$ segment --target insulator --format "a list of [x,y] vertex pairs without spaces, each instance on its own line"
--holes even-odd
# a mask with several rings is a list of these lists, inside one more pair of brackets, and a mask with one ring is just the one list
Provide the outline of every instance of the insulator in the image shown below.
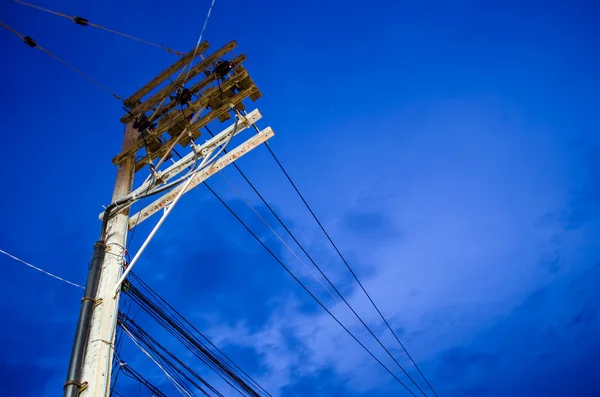
[[73,19],[74,22],[79,25],[83,26],[87,26],[89,22],[88,21],[88,20],[82,17],[75,16]]
[[213,73],[217,75],[219,77],[217,78],[222,78],[230,72],[233,68],[233,66],[230,61],[224,60],[219,60],[216,64],[213,69]]
[[23,39],[26,44],[31,47],[36,47],[37,45],[37,43],[31,37],[27,36],[26,35]]

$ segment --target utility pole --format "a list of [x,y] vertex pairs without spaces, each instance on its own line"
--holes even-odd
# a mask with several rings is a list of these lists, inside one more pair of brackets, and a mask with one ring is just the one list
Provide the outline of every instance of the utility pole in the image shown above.
[[[162,209],[167,209],[164,218],[183,194],[269,139],[275,134],[269,126],[219,158],[212,158],[222,152],[216,149],[230,142],[234,136],[254,125],[262,116],[257,109],[243,116],[240,111],[246,109],[242,101],[249,97],[253,102],[262,95],[241,63],[247,58],[242,54],[230,60],[220,59],[238,45],[234,40],[206,58],[203,53],[210,45],[204,42],[163,71],[124,102],[127,114],[121,118],[125,131],[121,153],[113,158],[113,163],[119,167],[111,203],[100,216],[102,223],[100,239],[95,245],[75,335],[63,397],[109,397],[115,335],[118,321],[119,283],[131,269],[141,250],[124,273],[127,232]],[[200,135],[200,129],[216,119],[222,122],[229,120],[232,110],[236,118],[235,123],[201,145],[196,145],[195,141]],[[191,148],[191,152],[162,171],[154,169],[154,160],[160,159],[160,163],[171,156],[176,145]],[[129,210],[138,198],[148,193],[150,188],[164,188],[151,194],[167,192],[129,218]],[[151,177],[133,191],[134,174],[149,165]],[[202,168],[203,162],[195,169],[199,158],[210,159],[210,164]],[[167,182],[189,169],[195,170],[168,184],[170,189]],[[189,83],[195,76],[201,76],[200,82]],[[152,231],[142,248],[149,242],[155,230]],[[197,64],[192,64],[197,56],[201,59]],[[154,229],[162,225],[163,217]],[[185,177],[188,182],[180,183]]]
[[[83,296],[82,301],[82,313],[84,304],[90,305],[92,311],[91,320],[87,329],[80,330],[85,324],[78,324],[77,334],[81,333],[85,341],[78,340],[76,335],[73,351],[73,355],[77,354],[75,349],[84,350],[78,353],[79,357],[71,357],[71,364],[77,366],[69,369],[69,377],[65,386],[65,397],[90,396],[108,396],[109,390],[110,383],[111,367],[119,296],[113,297],[112,293],[122,272],[128,226],[129,210],[127,209],[111,217],[106,224],[106,229],[102,231],[101,240],[95,246],[104,244],[103,249],[103,259],[96,269],[91,265],[86,290],[94,288],[92,284],[96,283],[96,296]],[[135,160],[135,153],[126,158],[118,167],[116,180],[112,198],[112,203],[128,195],[132,191]],[[123,143],[123,151],[129,150],[135,144],[137,137],[137,132],[133,127],[131,122],[125,125],[125,131]],[[85,379],[95,379],[91,383]],[[80,323],[84,317],[80,314]],[[78,345],[84,343],[84,348]]]
[[[94,379],[79,395],[83,396],[108,396],[110,392],[110,378],[112,371],[112,361],[117,320],[119,295],[114,294],[116,284],[123,271],[127,233],[128,229],[129,209],[125,210],[112,216],[108,222],[105,235],[106,247],[106,252],[99,282],[94,311],[90,327],[86,352],[83,364],[82,379]],[[112,203],[126,196],[131,192],[133,185],[135,154],[128,156],[118,167],[117,176],[112,199]],[[127,150],[135,144],[138,133],[133,127],[131,122],[125,125],[125,134],[123,144],[123,150]]]

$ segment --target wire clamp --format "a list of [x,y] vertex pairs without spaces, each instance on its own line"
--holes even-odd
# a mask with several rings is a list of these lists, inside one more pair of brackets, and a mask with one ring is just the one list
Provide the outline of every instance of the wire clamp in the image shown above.
[[82,297],[81,300],[82,303],[86,301],[88,301],[92,302],[93,306],[94,309],[96,307],[103,302],[101,298],[97,299],[90,297]]
[[33,48],[37,46],[37,44],[35,40],[28,36],[24,36],[23,39],[24,43]]
[[87,26],[89,23],[87,19],[82,17],[76,16],[74,17],[73,18],[73,22],[74,22],[79,25],[83,26]]
[[86,381],[82,383],[79,382],[74,380],[69,380],[64,383],[63,389],[69,386],[71,386],[73,385],[78,387],[78,392],[80,393],[87,389],[88,387],[88,382]]

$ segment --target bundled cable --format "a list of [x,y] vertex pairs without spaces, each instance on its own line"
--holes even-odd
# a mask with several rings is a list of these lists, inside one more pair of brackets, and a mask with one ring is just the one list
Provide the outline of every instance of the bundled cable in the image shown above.
[[[117,375],[122,372],[125,376],[130,378],[135,381],[139,384],[142,385],[151,392],[153,396],[158,397],[167,397],[167,394],[161,391],[158,387],[153,384],[141,374],[130,366],[129,364],[122,362],[118,365]],[[116,378],[115,380],[112,392],[113,393],[120,396],[121,394],[116,391]]]
[[[241,395],[255,397],[270,396],[270,394],[220,350],[167,303],[136,275],[131,274],[132,283],[128,282],[124,287],[124,291],[129,298],[176,339],[209,369],[210,369]],[[211,395],[221,396],[219,392],[211,386],[205,380],[152,337],[133,320],[121,312],[119,316],[119,324],[130,333],[156,355],[166,367],[176,366],[175,370],[188,384]]]

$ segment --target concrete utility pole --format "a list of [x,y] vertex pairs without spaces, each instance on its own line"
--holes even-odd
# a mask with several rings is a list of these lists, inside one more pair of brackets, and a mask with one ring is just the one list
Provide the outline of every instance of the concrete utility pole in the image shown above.
[[[257,109],[244,116],[239,112],[245,108],[242,102],[246,97],[254,101],[262,95],[242,65],[246,55],[239,55],[229,61],[220,59],[237,46],[233,40],[207,58],[203,53],[210,45],[204,43],[171,65],[124,102],[127,112],[120,120],[126,126],[122,150],[112,161],[118,168],[112,202],[101,216],[102,224],[100,240],[95,244],[75,335],[63,397],[109,397],[115,334],[118,322],[119,284],[126,277],[145,246],[181,196],[203,181],[266,141],[275,135],[269,126],[218,159],[219,148],[225,146],[234,136],[247,129],[262,117]],[[124,268],[127,232],[160,210],[169,207],[146,240],[125,273]],[[223,122],[231,118],[230,112],[235,114],[236,122],[213,138],[198,146],[195,141],[200,135],[200,129],[217,119]],[[191,148],[191,152],[164,170],[154,170],[154,161],[160,159],[159,164],[171,156],[173,148],[178,145]],[[151,194],[166,193],[129,218],[130,206],[153,188],[157,189]],[[134,174],[151,164],[151,176],[132,193]],[[211,159],[202,169],[204,162],[191,172],[186,171],[195,168],[199,158]],[[183,172],[187,173],[167,186],[167,182]],[[189,83],[196,76],[202,77],[198,82]],[[176,72],[185,69],[189,64],[185,75]],[[193,65],[195,56],[202,60]],[[182,178],[187,178],[187,183],[181,183]]]
[[[114,295],[116,284],[123,271],[124,253],[128,228],[129,210],[127,209],[115,215],[108,221],[106,233],[106,253],[100,276],[94,311],[89,331],[88,341],[83,365],[82,380],[88,380],[88,387],[81,391],[80,396],[110,396],[110,379],[112,371],[112,360],[118,310],[119,295]],[[132,192],[135,160],[135,153],[127,158],[118,167],[117,176],[112,198],[112,203]],[[135,144],[138,133],[133,127],[131,122],[125,126],[125,133],[123,145],[123,151],[127,150]]]

